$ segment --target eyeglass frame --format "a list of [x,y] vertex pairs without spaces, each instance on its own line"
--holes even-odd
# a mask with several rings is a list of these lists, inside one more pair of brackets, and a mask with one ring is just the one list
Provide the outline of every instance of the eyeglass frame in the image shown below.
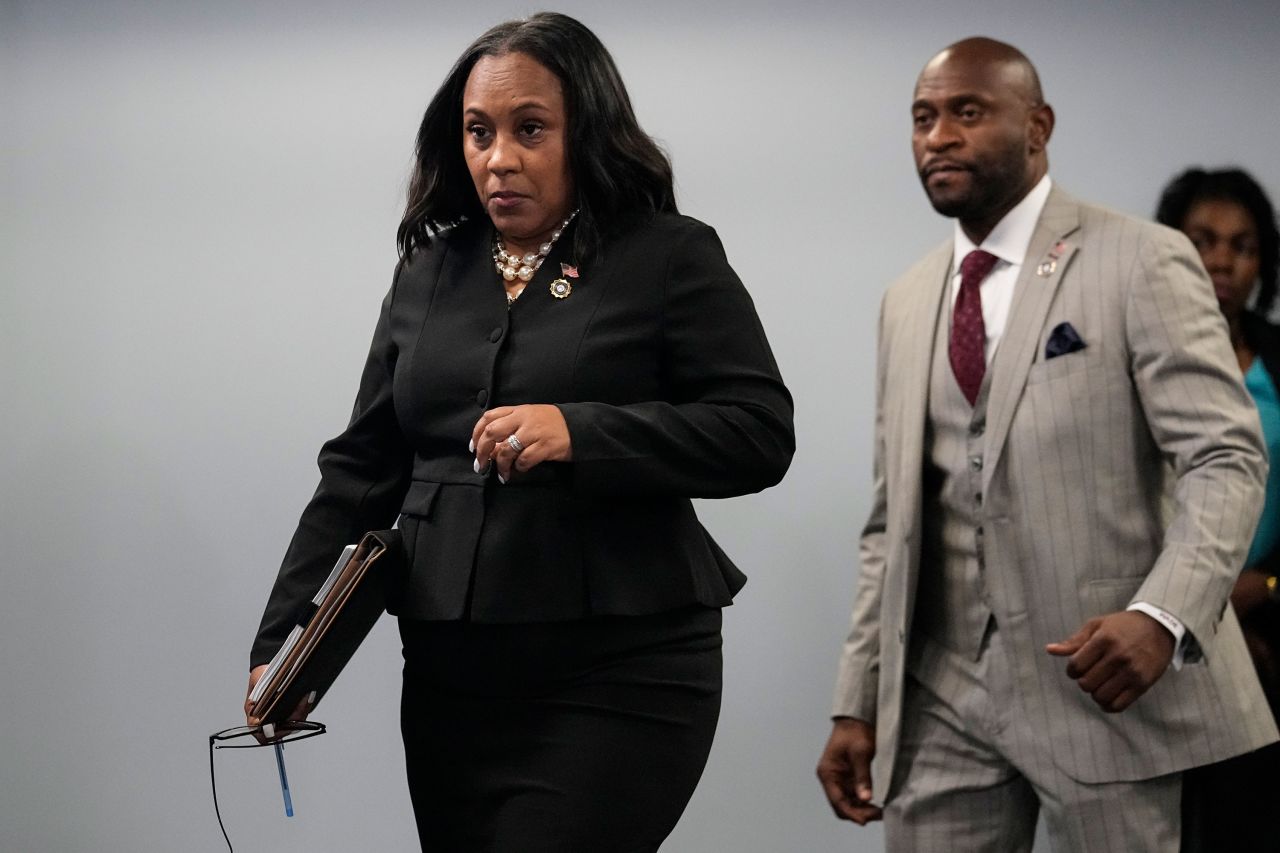
[[[242,749],[280,746],[284,744],[303,740],[324,734],[328,731],[324,723],[308,720],[294,720],[274,724],[276,735],[270,739],[259,741],[256,736],[263,734],[265,724],[237,726],[216,732],[208,736],[211,783],[211,788],[217,820],[229,850],[234,853],[233,849],[221,817],[216,790],[216,776],[214,762],[214,749]],[[234,744],[219,742],[253,736],[253,742]]]

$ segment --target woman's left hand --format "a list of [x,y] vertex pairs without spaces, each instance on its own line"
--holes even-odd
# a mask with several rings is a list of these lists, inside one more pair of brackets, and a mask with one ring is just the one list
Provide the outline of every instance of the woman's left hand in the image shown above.
[[[558,406],[543,404],[531,404],[493,409],[484,413],[473,428],[471,447],[475,454],[477,472],[484,472],[491,462],[496,465],[499,478],[504,483],[510,480],[514,471],[525,472],[545,461],[572,461],[571,441],[566,421]],[[511,436],[516,436],[516,442],[508,441]],[[517,451],[513,444],[523,448]]]

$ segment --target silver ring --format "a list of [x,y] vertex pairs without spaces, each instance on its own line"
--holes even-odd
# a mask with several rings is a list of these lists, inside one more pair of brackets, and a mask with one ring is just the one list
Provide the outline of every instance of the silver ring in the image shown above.
[[513,432],[506,440],[507,445],[517,454],[522,453],[524,446]]

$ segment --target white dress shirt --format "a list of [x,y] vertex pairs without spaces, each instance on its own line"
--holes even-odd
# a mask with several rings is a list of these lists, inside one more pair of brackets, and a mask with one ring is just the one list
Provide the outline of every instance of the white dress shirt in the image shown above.
[[971,252],[979,248],[997,257],[998,261],[979,287],[986,338],[985,351],[986,363],[990,365],[1006,324],[1012,303],[1016,283],[1037,224],[1052,187],[1051,179],[1046,175],[1023,199],[1000,220],[979,247],[967,237],[957,219],[954,228],[954,251],[950,297],[953,309],[959,293],[961,261]]
[[[1052,182],[1047,173],[1026,196],[1000,220],[979,246],[975,245],[965,233],[957,219],[954,226],[954,249],[950,295],[952,309],[959,295],[961,262],[972,251],[980,249],[997,257],[998,261],[979,286],[985,333],[985,360],[990,366],[1008,320],[1016,285],[1036,226],[1052,188]],[[1177,671],[1183,664],[1188,640],[1184,624],[1172,614],[1147,602],[1133,602],[1127,609],[1145,613],[1172,633],[1176,644],[1171,666]]]

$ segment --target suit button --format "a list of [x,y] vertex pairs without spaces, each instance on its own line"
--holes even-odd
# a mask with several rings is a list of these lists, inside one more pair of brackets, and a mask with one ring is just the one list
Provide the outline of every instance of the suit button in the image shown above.
[[500,326],[491,332],[489,336],[489,340],[493,343],[497,343],[501,338],[503,334],[503,330]]
[[969,430],[970,436],[979,437],[983,435],[985,429],[985,425],[982,421],[972,423]]
[[978,491],[974,496],[975,503],[980,504],[982,503],[982,493]]
[[975,455],[969,458],[970,468],[974,471],[981,471],[983,467],[983,456]]
[[487,389],[482,389],[477,393],[476,400],[478,405],[482,407],[486,406],[487,398]]

